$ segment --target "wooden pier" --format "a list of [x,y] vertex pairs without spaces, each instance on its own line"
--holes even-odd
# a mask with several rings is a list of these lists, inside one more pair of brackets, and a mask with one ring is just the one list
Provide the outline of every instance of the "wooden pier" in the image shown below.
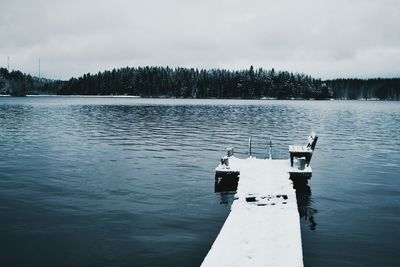
[[312,176],[312,170],[309,164],[317,139],[314,133],[305,147],[293,146],[289,148],[289,160],[273,160],[271,156],[267,159],[260,159],[250,156],[245,159],[239,159],[233,155],[233,150],[228,150],[228,155],[222,158],[220,163],[216,170],[216,186],[224,182],[224,179],[233,179],[235,175],[239,177],[235,197],[231,207],[231,211],[219,234],[203,262],[201,267],[230,266],[303,266],[300,223],[295,190],[292,183],[298,179],[305,183]]

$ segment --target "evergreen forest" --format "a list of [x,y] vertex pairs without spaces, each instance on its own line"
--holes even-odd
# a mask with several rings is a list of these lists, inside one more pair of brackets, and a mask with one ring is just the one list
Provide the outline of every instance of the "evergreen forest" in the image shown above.
[[252,65],[250,68],[245,70],[205,69],[157,67],[128,67],[100,72],[93,74],[87,73],[80,77],[70,79],[65,81],[40,78],[25,74],[19,71],[9,71],[4,68],[0,68],[0,94],[9,94],[15,96],[22,96],[30,94],[75,95],[128,95],[146,97],[184,98],[223,98],[246,99],[361,99],[400,100],[400,78],[380,79],[347,79],[321,80],[302,73],[292,73],[285,71],[277,71],[273,69],[254,69]]

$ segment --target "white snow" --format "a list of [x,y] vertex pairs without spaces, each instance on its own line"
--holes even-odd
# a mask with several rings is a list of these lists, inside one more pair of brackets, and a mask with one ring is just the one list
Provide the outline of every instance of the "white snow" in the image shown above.
[[312,151],[309,147],[305,146],[295,145],[289,145],[289,151],[298,152],[312,152]]
[[[235,200],[231,207],[231,212],[213,245],[201,266],[205,267],[230,266],[303,266],[300,226],[295,191],[289,178],[288,172],[290,168],[289,160],[269,160],[252,158],[240,159],[233,156],[229,158],[230,170],[240,171],[240,177]],[[219,165],[216,170],[222,170],[223,166]],[[250,202],[246,201],[246,197]]]

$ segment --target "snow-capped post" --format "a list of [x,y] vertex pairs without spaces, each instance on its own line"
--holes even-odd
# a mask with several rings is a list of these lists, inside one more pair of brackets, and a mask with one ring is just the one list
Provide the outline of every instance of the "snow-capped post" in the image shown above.
[[230,157],[234,155],[234,149],[232,148],[227,148],[227,156]]
[[248,156],[251,157],[252,152],[251,149],[252,151],[252,147],[251,140],[252,142],[252,137],[250,135],[248,144],[249,148],[249,151]]

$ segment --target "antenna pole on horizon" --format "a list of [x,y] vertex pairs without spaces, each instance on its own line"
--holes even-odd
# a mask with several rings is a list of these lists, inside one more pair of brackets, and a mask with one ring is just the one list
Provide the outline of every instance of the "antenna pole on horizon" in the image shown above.
[[39,77],[39,81],[40,81],[41,75],[41,71],[40,67],[41,69],[40,63],[40,59],[39,57],[38,64]]
[[9,72],[9,56],[7,56],[7,69]]

